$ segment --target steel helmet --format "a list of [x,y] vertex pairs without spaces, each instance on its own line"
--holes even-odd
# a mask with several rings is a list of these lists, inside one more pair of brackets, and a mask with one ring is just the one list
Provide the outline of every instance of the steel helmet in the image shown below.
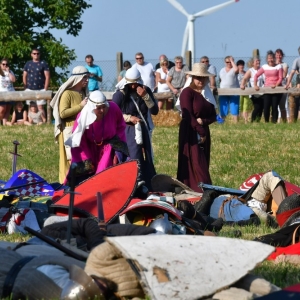
[[150,225],[150,227],[156,229],[156,231],[161,232],[165,234],[172,234],[172,225],[170,221],[168,219],[168,214],[166,213],[163,214],[165,215],[161,218],[154,220]]

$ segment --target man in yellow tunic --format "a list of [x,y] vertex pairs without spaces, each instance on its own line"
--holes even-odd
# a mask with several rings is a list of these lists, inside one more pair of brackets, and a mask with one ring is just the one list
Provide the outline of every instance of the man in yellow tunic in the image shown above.
[[74,68],[70,77],[59,89],[50,104],[53,109],[53,114],[55,121],[54,133],[56,141],[59,143],[59,182],[63,183],[66,178],[67,173],[70,167],[71,155],[70,147],[64,145],[64,143],[72,133],[73,124],[78,114],[87,103],[87,87],[89,76],[88,70],[82,66],[78,66]]

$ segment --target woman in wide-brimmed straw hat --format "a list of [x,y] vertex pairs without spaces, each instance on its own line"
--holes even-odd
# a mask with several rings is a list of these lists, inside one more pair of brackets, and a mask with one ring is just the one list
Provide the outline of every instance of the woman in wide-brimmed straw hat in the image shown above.
[[87,98],[85,98],[87,94],[87,86],[90,73],[88,71],[84,66],[78,66],[74,68],[70,77],[59,89],[50,104],[53,109],[53,114],[55,121],[54,131],[55,137],[59,144],[59,179],[60,183],[63,183],[70,167],[71,155],[70,147],[63,144],[71,136],[74,122],[78,114],[87,103]]
[[199,182],[210,184],[212,183],[209,172],[210,152],[210,147],[211,143],[210,136],[209,125],[216,120],[216,114],[215,105],[209,101],[211,100],[203,97],[202,92],[209,79],[209,77],[214,75],[208,72],[206,64],[200,63],[195,63],[191,69],[193,70],[185,73],[192,76],[192,80],[190,86],[183,89],[180,99],[182,114],[182,120],[180,124],[179,135],[179,145],[178,160],[177,179],[184,183],[195,191],[203,191],[198,186]]

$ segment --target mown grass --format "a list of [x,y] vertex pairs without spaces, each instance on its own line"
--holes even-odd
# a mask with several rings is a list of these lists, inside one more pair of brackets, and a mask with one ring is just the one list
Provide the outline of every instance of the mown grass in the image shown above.
[[[214,124],[210,125],[212,138],[211,163],[210,170],[213,184],[233,188],[238,188],[244,180],[254,173],[264,172],[273,169],[286,180],[300,186],[300,167],[299,161],[300,131],[300,123],[284,124],[251,123],[245,124],[241,122],[236,124],[227,124]],[[21,127],[0,127],[1,134],[0,151],[1,155],[0,180],[8,180],[11,176],[12,156],[9,152],[13,151],[12,141],[17,140],[20,144],[17,151],[23,156],[18,158],[17,169],[27,168],[35,172],[50,182],[58,182],[58,145],[54,143],[52,124],[43,126]],[[153,144],[155,159],[155,165],[157,173],[168,174],[176,178],[178,149],[177,141],[178,137],[178,127],[172,118],[172,126],[157,126],[153,134]],[[275,265],[269,262],[264,262],[253,271],[279,286],[284,287],[299,282],[299,268],[288,264]],[[265,226],[234,228],[241,230],[243,239],[251,240],[255,237],[276,231]],[[26,240],[27,236],[13,235],[0,235],[0,240],[15,241],[21,241]],[[221,231],[221,235],[231,237],[232,227],[226,227]],[[168,113],[161,116],[168,124]]]

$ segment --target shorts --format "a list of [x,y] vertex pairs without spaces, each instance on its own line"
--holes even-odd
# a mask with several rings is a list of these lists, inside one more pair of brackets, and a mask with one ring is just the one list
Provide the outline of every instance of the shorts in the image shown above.
[[226,96],[221,95],[223,96],[219,96],[219,100],[220,112],[221,117],[225,117],[228,115],[229,111],[228,111],[230,107],[230,111],[231,115],[236,116],[240,115],[239,114],[239,102],[240,96],[236,95]]
[[248,95],[241,95],[240,98],[240,104],[239,102],[240,107],[240,111],[243,112],[247,112],[251,111],[253,107],[252,102]]
[[[44,99],[40,100],[26,100],[26,104],[29,105],[31,101],[35,101],[37,104],[38,105],[44,105],[48,102]],[[45,91],[45,89],[37,90],[26,89],[25,91]]]

